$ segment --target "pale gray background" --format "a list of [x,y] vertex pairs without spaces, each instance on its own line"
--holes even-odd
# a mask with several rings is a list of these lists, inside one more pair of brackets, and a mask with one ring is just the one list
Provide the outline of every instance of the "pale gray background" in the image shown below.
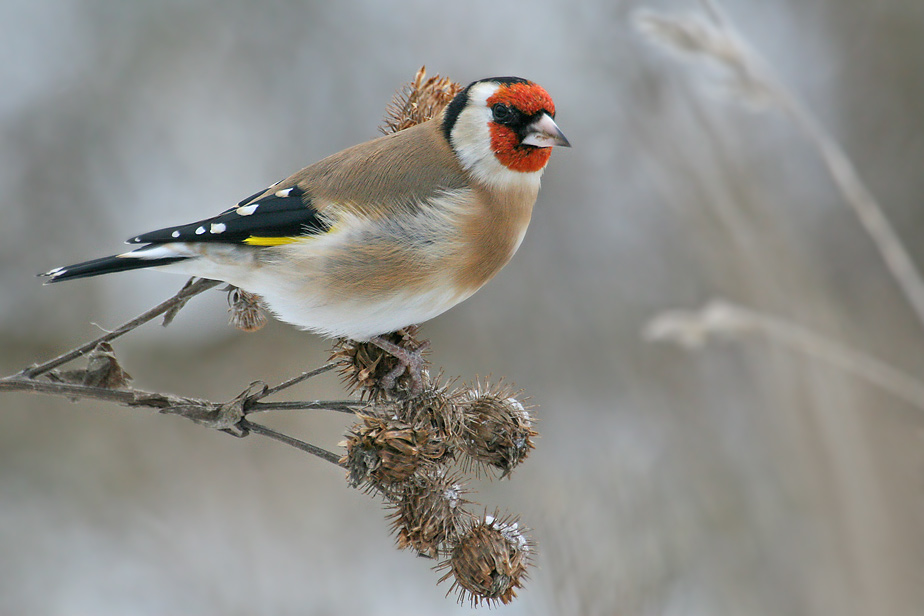
[[[794,320],[918,374],[924,367],[924,336],[866,235],[840,199],[811,145],[778,113],[754,114],[711,97],[701,72],[675,62],[632,30],[630,15],[639,7],[696,10],[696,2],[381,2],[37,0],[0,3],[0,366],[5,375],[114,326],[175,292],[182,278],[144,271],[42,288],[36,272],[115,251],[133,234],[210,215],[324,155],[375,136],[386,103],[420,65],[463,82],[494,74],[524,75],[546,86],[557,102],[559,122],[575,148],[553,154],[530,231],[515,260],[477,296],[426,326],[436,364],[454,376],[503,375],[529,391],[541,417],[539,448],[510,481],[480,486],[479,502],[520,513],[539,546],[538,566],[522,596],[503,614],[919,614],[923,612],[922,412],[830,367],[760,340],[728,342],[695,353],[641,340],[643,325],[659,311],[723,296]],[[346,487],[339,469],[258,437],[242,441],[147,411],[10,393],[0,410],[0,614],[428,614],[461,612],[424,560],[393,549],[378,502]],[[924,166],[924,4],[917,0],[727,1],[725,7],[742,32],[844,145],[920,264]],[[277,382],[325,360],[326,342],[277,323],[252,336],[228,328],[222,295],[197,299],[167,331],[151,324],[116,346],[139,387],[227,400],[256,378]],[[295,414],[270,419],[275,426],[333,448],[347,425],[342,416]],[[337,396],[335,378],[293,393],[301,397]]]

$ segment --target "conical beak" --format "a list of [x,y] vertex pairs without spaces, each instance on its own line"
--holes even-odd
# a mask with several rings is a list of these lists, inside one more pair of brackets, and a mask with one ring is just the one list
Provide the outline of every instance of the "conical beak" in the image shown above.
[[530,124],[526,128],[526,134],[520,143],[543,148],[557,145],[567,147],[571,147],[570,143],[556,124],[550,115],[543,113],[538,119]]

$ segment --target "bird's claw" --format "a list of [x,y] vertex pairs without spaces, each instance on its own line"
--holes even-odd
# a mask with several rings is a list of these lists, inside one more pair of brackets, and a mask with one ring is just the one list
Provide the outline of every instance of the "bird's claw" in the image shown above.
[[406,371],[410,380],[408,393],[413,396],[423,390],[423,379],[422,375],[423,369],[427,363],[422,354],[430,345],[430,341],[424,341],[413,349],[409,349],[398,345],[380,336],[375,336],[368,341],[397,359],[397,364],[386,374],[381,379],[380,384],[382,389],[386,391],[395,391],[398,380]]

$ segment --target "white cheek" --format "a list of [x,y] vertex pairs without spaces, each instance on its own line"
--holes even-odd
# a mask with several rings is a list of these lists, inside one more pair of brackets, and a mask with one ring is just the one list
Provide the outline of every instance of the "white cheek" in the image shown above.
[[467,108],[459,115],[452,133],[452,145],[456,152],[462,166],[467,170],[472,170],[487,162],[497,162],[491,147],[491,139],[489,125],[490,119],[482,108]]

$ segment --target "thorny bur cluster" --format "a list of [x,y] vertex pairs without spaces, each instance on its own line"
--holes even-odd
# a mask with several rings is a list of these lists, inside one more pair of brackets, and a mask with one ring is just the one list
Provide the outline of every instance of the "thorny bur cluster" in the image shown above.
[[[465,474],[506,476],[528,456],[536,436],[528,410],[503,383],[456,387],[423,370],[423,389],[413,394],[408,386],[409,376],[404,373],[389,390],[382,385],[383,376],[390,372],[394,358],[371,343],[342,340],[335,345],[332,358],[340,362],[344,385],[369,402],[345,437],[345,453],[339,462],[347,469],[347,480],[352,486],[384,498],[398,546],[438,560],[437,569],[447,571],[439,581],[454,578],[449,592],[456,592],[461,603],[510,603],[524,582],[533,547],[515,517],[472,513],[465,482]],[[407,349],[418,349],[415,327],[392,334],[390,340]]]

